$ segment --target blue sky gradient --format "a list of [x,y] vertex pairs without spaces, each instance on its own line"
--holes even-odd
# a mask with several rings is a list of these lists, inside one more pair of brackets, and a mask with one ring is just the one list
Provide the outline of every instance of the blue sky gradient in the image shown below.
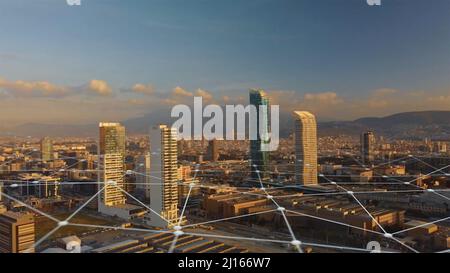
[[[369,7],[364,0],[115,0],[83,0],[80,7],[70,7],[62,0],[2,0],[0,6],[0,77],[12,81],[48,81],[61,86],[79,87],[93,79],[105,80],[115,91],[141,83],[150,83],[159,93],[170,93],[176,85],[188,90],[204,89],[212,93],[229,94],[246,93],[248,87],[261,87],[268,90],[287,90],[299,95],[332,92],[344,98],[365,98],[374,90],[385,88],[400,90],[419,90],[442,96],[450,89],[450,0],[383,0],[380,7]],[[341,118],[353,117],[350,113]]]

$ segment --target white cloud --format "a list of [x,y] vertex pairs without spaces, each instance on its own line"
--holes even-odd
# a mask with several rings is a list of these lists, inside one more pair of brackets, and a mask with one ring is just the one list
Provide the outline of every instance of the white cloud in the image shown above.
[[104,96],[108,96],[112,94],[112,89],[108,84],[107,82],[102,80],[98,80],[94,79],[95,80],[91,80],[88,85],[88,90],[93,92],[99,95]]
[[154,94],[154,87],[150,84],[144,85],[146,84],[137,83],[132,87],[132,91],[136,93],[142,93],[140,94],[150,95]]
[[6,94],[18,97],[36,96],[51,97],[64,96],[69,92],[68,88],[56,85],[47,81],[25,81],[21,80],[13,81],[9,81],[0,77],[0,89],[4,89]]

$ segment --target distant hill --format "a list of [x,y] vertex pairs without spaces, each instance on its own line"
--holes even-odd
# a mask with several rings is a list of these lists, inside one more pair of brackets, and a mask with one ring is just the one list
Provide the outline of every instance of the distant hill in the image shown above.
[[[421,138],[428,137],[446,139],[450,139],[450,111],[424,111],[422,112],[410,112],[400,113],[384,117],[368,117],[362,118],[352,121],[341,121],[319,122],[318,127],[318,132],[320,136],[328,136],[344,134],[349,135],[359,135],[362,131],[371,130],[380,135],[397,138]],[[98,133],[97,123],[83,125],[49,124],[43,124],[29,123],[10,128],[2,128],[0,133],[3,135],[8,134],[39,137],[47,135],[52,136],[96,136]],[[147,133],[149,128],[153,125],[160,123],[170,123],[174,120],[170,118],[170,113],[160,112],[153,112],[142,116],[122,121],[126,128],[128,133]],[[285,137],[292,132],[293,123],[292,118],[289,113],[280,113],[280,136]]]
[[319,135],[330,135],[343,134],[356,135],[365,130],[371,130],[375,132],[379,135],[383,135],[388,137],[401,138],[420,138],[429,137],[446,139],[450,139],[450,111],[424,111],[420,112],[408,112],[400,113],[384,117],[371,117],[361,118],[353,121],[337,122],[329,122],[319,123]]

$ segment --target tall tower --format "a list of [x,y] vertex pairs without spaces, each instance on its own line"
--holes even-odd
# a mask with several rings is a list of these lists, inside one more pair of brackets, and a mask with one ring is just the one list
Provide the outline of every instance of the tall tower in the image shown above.
[[0,253],[29,253],[34,252],[35,234],[35,223],[33,214],[13,212],[12,211],[8,211],[0,214]]
[[102,207],[107,206],[113,206],[125,204],[126,198],[123,192],[117,187],[124,188],[124,167],[125,145],[125,128],[118,123],[109,123],[101,122],[99,125],[100,132],[99,147],[100,170],[102,170],[101,178],[104,183],[105,189],[99,196],[99,211],[102,211]]
[[[268,169],[269,159],[269,152],[261,150],[261,145],[264,143],[260,136],[260,133],[264,134],[268,134],[270,131],[270,124],[269,120],[270,112],[270,101],[266,94],[263,90],[257,89],[251,89],[249,92],[249,97],[250,105],[254,105],[256,108],[257,118],[256,116],[257,127],[257,140],[250,140],[250,148],[251,170],[251,175],[252,179],[257,180],[258,178],[258,174],[255,170],[259,170],[261,179],[266,178],[269,174],[265,171]],[[266,106],[267,110],[265,113],[261,111],[260,106]],[[260,128],[261,125],[264,128]]]
[[52,140],[48,137],[43,137],[40,142],[41,158],[43,162],[51,161],[53,158],[53,144]]
[[[152,174],[150,188],[150,207],[154,212],[149,212],[147,216],[147,223],[152,226],[164,228],[170,228],[178,223],[178,177],[177,144],[177,139],[176,130],[166,125],[159,125],[151,129],[150,134],[151,171]],[[159,214],[160,216],[156,215],[155,212]]]
[[294,111],[293,115],[295,119],[295,134],[296,174],[296,182],[302,185],[314,185],[318,184],[317,173],[317,127],[316,120],[314,115],[305,111]]
[[219,158],[218,144],[218,140],[216,139],[212,139],[214,140],[210,140],[208,146],[208,159],[213,162],[216,162]]
[[370,165],[372,162],[373,164],[374,156],[375,136],[373,132],[372,131],[362,132],[360,139],[362,164],[366,165]]

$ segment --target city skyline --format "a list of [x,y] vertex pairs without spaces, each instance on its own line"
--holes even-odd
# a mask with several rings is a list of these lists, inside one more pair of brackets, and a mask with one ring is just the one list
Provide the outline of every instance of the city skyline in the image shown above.
[[[328,1],[308,0],[80,0],[0,0],[0,94],[0,253],[145,253],[150,264],[161,264],[168,269],[242,269],[272,269],[284,258],[296,264],[304,253],[450,253],[450,21],[448,0],[397,0],[372,2],[363,0]],[[221,264],[216,258],[188,257],[190,253],[220,254]],[[167,263],[152,253],[166,253],[178,261]],[[185,266],[193,262],[204,262],[199,266]],[[263,255],[254,258],[243,253]],[[271,258],[273,253],[288,254]]]

